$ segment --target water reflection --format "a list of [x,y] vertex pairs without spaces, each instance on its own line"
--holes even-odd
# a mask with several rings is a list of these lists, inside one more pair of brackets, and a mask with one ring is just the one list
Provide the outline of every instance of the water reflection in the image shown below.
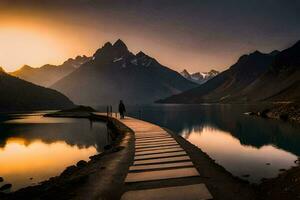
[[243,176],[251,175],[247,179],[252,182],[260,182],[261,177],[267,178],[276,176],[281,169],[291,165],[295,165],[294,162],[297,158],[297,156],[283,150],[277,148],[271,145],[267,145],[257,148],[250,146],[242,145],[239,140],[228,133],[211,127],[205,127],[201,130],[189,130],[188,133],[183,132],[182,136],[192,143],[201,148],[205,152],[207,153],[221,165],[223,166],[232,173],[242,178],[247,178]]
[[56,118],[46,118],[42,117],[41,113],[33,113],[35,114],[1,116],[2,122],[0,122],[0,176],[4,178],[5,183],[12,183],[13,186],[12,191],[32,184],[36,184],[60,173],[68,166],[74,164],[80,160],[87,160],[90,156],[102,151],[108,140],[106,126],[104,123],[94,122],[92,123],[86,119]]
[[[244,112],[256,110],[261,110],[260,106],[252,105],[206,105],[159,105],[128,108],[130,116],[139,117],[139,110],[142,111],[142,119],[152,122],[165,127],[173,131],[178,134],[183,135],[197,145],[202,149],[207,148],[207,153],[228,170],[238,176],[249,174],[249,181],[256,182],[262,178],[275,176],[279,173],[278,169],[283,168],[287,169],[294,165],[294,161],[300,154],[300,136],[299,132],[300,128],[299,124],[287,123],[274,120],[269,120],[243,115]],[[228,144],[232,144],[233,148],[228,148]],[[269,161],[272,165],[266,165]],[[231,160],[229,155],[234,156]],[[243,166],[242,171],[240,166]]]
[[4,148],[0,148],[0,170],[1,176],[3,176],[5,181],[13,184],[13,190],[15,190],[30,185],[38,183],[49,178],[50,177],[55,176],[68,166],[72,165],[80,160],[87,160],[89,156],[93,155],[97,153],[95,147],[92,147],[81,149],[77,146],[71,146],[62,141],[47,144],[41,141],[34,141],[30,142],[20,138],[9,138]]

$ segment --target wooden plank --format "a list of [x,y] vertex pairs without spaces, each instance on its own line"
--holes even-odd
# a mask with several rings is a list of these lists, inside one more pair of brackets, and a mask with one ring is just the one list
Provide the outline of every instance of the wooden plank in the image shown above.
[[134,164],[132,165],[137,165],[150,164],[154,164],[170,162],[174,162],[185,161],[190,160],[190,157],[188,156],[179,156],[175,157],[161,158],[154,159],[142,160],[134,161]]
[[139,182],[150,181],[160,180],[177,178],[181,178],[190,177],[199,176],[199,175],[198,171],[194,168],[179,168],[177,169],[170,169],[155,171],[136,172],[132,172],[128,173],[126,178],[125,181],[127,183]]
[[171,138],[160,138],[156,139],[137,139],[134,141],[142,143],[143,142],[148,142],[163,141],[175,141],[175,139]]
[[142,200],[140,199],[147,200],[200,200],[209,200],[213,199],[212,195],[211,194],[208,190],[205,184],[196,184],[194,185],[178,186],[153,189],[140,190],[130,191],[126,192],[121,198],[121,200]]
[[150,140],[161,139],[165,139],[172,138],[172,137],[168,135],[166,136],[157,136],[151,137],[153,136],[143,137],[135,137],[136,140]]
[[136,143],[135,146],[136,148],[145,147],[162,146],[172,144],[179,144],[175,141],[169,141],[167,142],[157,142],[145,143],[139,144],[141,143]]
[[144,165],[130,166],[129,170],[132,171],[149,170],[162,169],[169,168],[188,167],[192,167],[193,165],[193,163],[189,161],[185,162],[182,162],[170,163],[156,164]]
[[160,153],[166,153],[173,152],[184,151],[183,149],[179,147],[174,147],[176,148],[161,149],[152,150],[148,151],[135,152],[135,154],[136,156],[141,155],[146,155]]
[[162,144],[150,145],[146,146],[146,145],[141,146],[137,146],[134,148],[138,149],[142,149],[151,148],[160,147],[160,148],[168,146],[173,146],[178,145],[178,143],[174,143],[172,144]]
[[178,145],[171,145],[173,146],[168,146],[158,147],[148,148],[144,148],[136,149],[136,152],[143,152],[155,150],[169,149],[176,148],[180,148],[180,146]]
[[147,155],[135,156],[134,159],[135,160],[152,159],[157,158],[162,158],[174,156],[179,156],[186,155],[186,152],[184,151],[180,151],[182,152],[175,152],[167,153],[153,154]]

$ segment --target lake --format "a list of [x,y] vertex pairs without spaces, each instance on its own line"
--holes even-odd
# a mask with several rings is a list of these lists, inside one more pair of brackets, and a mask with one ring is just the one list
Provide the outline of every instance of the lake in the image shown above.
[[268,178],[277,176],[282,169],[288,169],[296,164],[295,162],[300,154],[300,125],[276,120],[269,120],[243,114],[245,112],[260,109],[255,105],[207,105],[160,105],[133,107],[128,107],[127,109],[130,116],[141,118],[145,120],[165,127],[182,136],[208,154],[213,159],[234,175],[247,180],[253,183],[259,183],[262,178]]
[[[254,105],[241,105],[237,106],[225,105],[156,105],[127,107],[128,114],[165,127],[182,136],[205,152],[219,164],[233,174],[254,183],[259,183],[262,178],[268,178],[277,176],[281,169],[288,169],[294,165],[300,154],[300,128],[299,124],[288,123],[275,120],[270,120],[244,115],[244,112],[259,109]],[[109,143],[109,139],[105,123],[97,122],[92,122],[87,119],[57,118],[46,118],[41,116],[46,112],[37,112],[24,114],[0,114],[0,177],[4,178],[4,183],[12,183],[11,192],[30,185],[34,185],[51,177],[59,175],[66,167],[75,164],[80,160],[87,160],[90,156],[102,151],[104,146]]]
[[30,185],[34,185],[51,177],[59,175],[65,168],[76,163],[80,160],[89,160],[89,156],[94,155],[102,151],[104,146],[109,142],[108,140],[106,124],[99,122],[92,122],[87,119],[57,118],[47,118],[42,116],[45,112],[34,112],[36,113],[18,114],[0,114],[0,177],[4,177],[4,183],[12,183],[11,192]]

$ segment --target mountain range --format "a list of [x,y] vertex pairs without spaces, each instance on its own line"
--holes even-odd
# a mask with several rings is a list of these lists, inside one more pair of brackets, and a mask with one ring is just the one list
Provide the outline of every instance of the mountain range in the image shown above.
[[78,56],[74,59],[70,58],[62,64],[57,66],[48,64],[38,68],[34,68],[27,65],[25,65],[21,68],[15,71],[10,73],[12,75],[22,79],[33,83],[39,85],[46,87],[48,87],[52,85],[59,80],[65,76],[69,74],[75,70],[79,67],[84,63],[91,59],[90,57],[84,56]]
[[119,39],[112,45],[109,41],[101,48],[96,51],[91,60],[83,64],[77,69],[54,84],[51,87],[65,94],[75,102],[80,104],[97,105],[116,104],[120,99],[124,100],[126,104],[143,104],[152,103],[156,100],[167,97],[171,95],[177,94],[197,86],[198,85],[182,77],[179,73],[160,64],[158,61],[142,52],[135,54],[129,51],[125,43]]
[[33,110],[60,109],[65,108],[70,108],[74,106],[74,104],[67,97],[60,93],[52,89],[45,88],[23,80],[16,77],[12,76],[7,73],[0,67],[0,91],[1,95],[0,102],[0,111],[10,111]]
[[203,72],[189,73],[185,68],[180,74],[187,79],[200,85],[206,82],[212,78],[219,74],[219,72],[215,70],[212,70],[208,72]]
[[238,102],[242,103],[267,101],[271,102],[294,101],[300,101],[300,70],[300,41],[289,48],[280,52],[276,51],[266,54],[256,51],[248,55],[244,55],[239,58],[238,61],[227,70],[221,73],[200,86],[177,95],[174,95],[158,102],[163,103],[227,103]]

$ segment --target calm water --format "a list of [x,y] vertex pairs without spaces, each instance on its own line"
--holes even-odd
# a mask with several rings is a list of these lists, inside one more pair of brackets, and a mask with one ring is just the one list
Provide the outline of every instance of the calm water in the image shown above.
[[[199,147],[218,163],[235,175],[254,183],[258,183],[263,178],[274,177],[278,175],[280,169],[287,169],[296,164],[294,162],[300,154],[300,126],[297,124],[293,124],[282,122],[275,120],[269,120],[243,115],[244,112],[259,109],[255,106],[241,106],[219,105],[158,105],[154,106],[134,107],[128,108],[130,116],[140,117],[143,119],[168,128],[176,133],[181,135],[192,143]],[[141,109],[141,114],[137,111]],[[248,177],[243,177],[246,175],[251,175]]]
[[91,123],[88,119],[55,118],[46,118],[42,117],[42,113],[30,113],[32,114],[12,115],[0,115],[0,177],[4,177],[4,183],[11,183],[13,186],[11,191],[30,185],[34,185],[51,177],[58,175],[68,166],[75,164],[80,160],[88,160],[90,156],[102,151],[102,149],[108,142],[106,126],[104,123],[96,122]]

